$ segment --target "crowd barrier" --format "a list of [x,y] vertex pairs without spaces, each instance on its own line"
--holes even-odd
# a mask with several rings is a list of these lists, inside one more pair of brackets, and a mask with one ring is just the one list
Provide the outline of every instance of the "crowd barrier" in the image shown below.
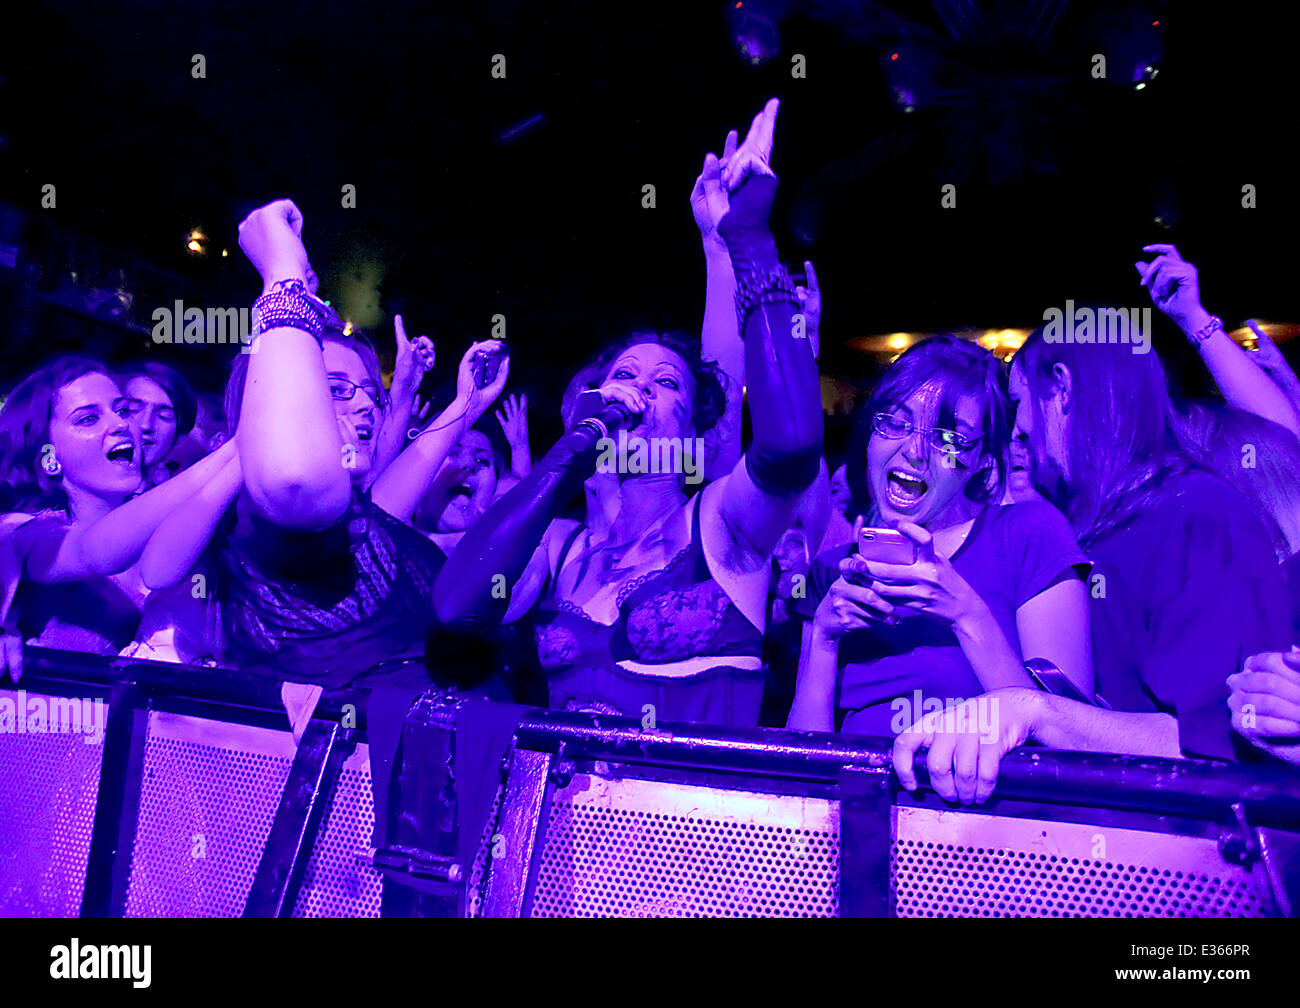
[[[994,800],[976,809],[953,809],[922,788],[917,797],[899,791],[884,739],[663,724],[647,732],[630,719],[525,709],[491,785],[496,791],[471,864],[458,861],[454,834],[436,850],[373,849],[374,810],[363,695],[329,694],[297,746],[287,728],[277,684],[229,672],[28,648],[23,682],[0,692],[0,916],[379,916],[382,864],[444,896],[443,911],[474,916],[840,916],[1229,917],[1290,916],[1300,894],[1300,774],[1235,765],[1023,749],[1005,759]],[[410,707],[406,731],[457,735],[458,702],[430,694]],[[24,714],[21,725],[5,720],[6,701]],[[70,731],[72,700],[86,717]],[[95,701],[107,716],[94,731]]]

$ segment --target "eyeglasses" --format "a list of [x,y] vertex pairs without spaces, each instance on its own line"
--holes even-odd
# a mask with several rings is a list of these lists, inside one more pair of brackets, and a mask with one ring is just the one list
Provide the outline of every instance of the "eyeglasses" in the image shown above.
[[900,440],[918,433],[924,435],[928,444],[936,451],[951,453],[961,453],[975,447],[982,440],[983,436],[969,437],[953,430],[942,428],[925,429],[916,427],[912,422],[900,415],[884,412],[880,412],[873,415],[873,430],[882,437],[892,440]]
[[377,406],[382,403],[382,394],[380,388],[373,383],[364,383],[359,385],[346,379],[331,377],[327,380],[329,389],[332,398],[337,401],[351,401],[355,396],[358,390],[364,391]]

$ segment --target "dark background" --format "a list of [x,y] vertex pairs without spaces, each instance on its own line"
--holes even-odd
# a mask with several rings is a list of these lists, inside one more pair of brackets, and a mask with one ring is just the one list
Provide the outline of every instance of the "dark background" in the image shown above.
[[[705,150],[719,150],[727,127],[743,128],[769,95],[783,98],[773,163],[783,182],[774,228],[790,263],[814,259],[824,288],[823,369],[861,384],[880,363],[844,345],[854,337],[900,330],[1032,326],[1066,298],[1144,305],[1132,265],[1146,242],[1172,241],[1201,268],[1203,300],[1232,327],[1248,316],[1292,322],[1297,208],[1291,149],[1297,123],[1292,33],[1277,4],[983,2],[750,2],[779,27],[779,50],[763,65],[749,65],[732,42],[741,18],[733,2],[392,4],[133,3],[119,6],[52,0],[10,26],[4,46],[1,240],[19,250],[13,268],[0,270],[7,387],[48,353],[82,347],[114,359],[155,355],[215,389],[223,382],[228,348],[152,346],[146,335],[57,306],[60,269],[109,274],[122,262],[146,327],[152,301],[246,305],[257,293],[257,278],[234,244],[237,220],[257,203],[288,194],[305,212],[305,241],[328,297],[362,261],[382,262],[380,350],[392,354],[391,313],[436,340],[444,379],[471,338],[486,338],[493,313],[505,313],[513,355],[511,386],[530,390],[535,432],[552,434],[559,395],[572,371],[600,343],[636,325],[699,330],[704,265],[687,198]],[[1199,384],[1179,340],[1158,332],[1181,383]],[[187,255],[183,236],[198,225],[211,237],[206,257]],[[957,209],[940,209],[940,185],[957,184]],[[1056,17],[1052,31],[1027,40],[1024,26]],[[1090,77],[1092,54],[1107,55],[1107,80]],[[40,209],[44,183],[57,185],[57,210]],[[357,186],[357,209],[340,208],[340,187]],[[1244,183],[1257,186],[1258,209],[1240,207]],[[792,54],[806,57],[807,79],[791,79]],[[192,54],[205,55],[207,79],[191,78]],[[489,75],[495,53],[507,56],[506,80]],[[894,89],[915,92],[914,112],[902,111]],[[1139,91],[1133,77],[1150,64],[1160,72]],[[657,208],[642,208],[642,185],[656,185]]]

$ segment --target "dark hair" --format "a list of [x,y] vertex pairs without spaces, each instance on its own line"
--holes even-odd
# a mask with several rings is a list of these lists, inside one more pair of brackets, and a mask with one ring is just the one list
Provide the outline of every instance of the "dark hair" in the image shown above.
[[85,356],[69,355],[54,359],[31,373],[14,388],[0,410],[0,511],[33,511],[47,508],[67,510],[68,502],[62,481],[47,475],[40,466],[40,456],[48,443],[55,396],[63,387],[87,374],[103,374],[117,382],[117,378],[104,362]]
[[1032,436],[1035,457],[1043,458],[1042,402],[1050,397],[1058,381],[1053,368],[1064,364],[1071,376],[1072,397],[1067,439],[1069,473],[1063,487],[1043,488],[1066,515],[1083,549],[1153,508],[1164,496],[1168,482],[1194,464],[1178,443],[1165,372],[1158,356],[1154,352],[1134,353],[1130,344],[1118,342],[1081,343],[1047,342],[1043,326],[1027,337],[1012,366],[1021,368],[1030,390],[1035,421]]
[[466,434],[472,431],[484,436],[488,442],[492,457],[494,470],[498,479],[509,470],[509,447],[499,426],[480,421],[466,430]]
[[1223,403],[1191,403],[1177,419],[1176,429],[1181,443],[1197,462],[1220,476],[1248,499],[1267,530],[1279,562],[1284,562],[1300,549],[1300,440],[1289,430],[1274,422]]
[[167,395],[175,412],[176,424],[176,440],[182,438],[192,430],[196,420],[197,406],[194,394],[189,384],[177,371],[162,363],[151,361],[142,361],[125,366],[117,371],[117,379],[124,391],[129,380],[138,377],[148,378],[158,384]]
[[692,411],[692,422],[696,436],[702,436],[714,428],[725,412],[726,402],[725,375],[715,362],[702,360],[698,341],[679,331],[656,332],[652,331],[636,331],[603,348],[570,382],[562,402],[562,415],[567,425],[573,402],[583,390],[600,388],[611,365],[628,348],[642,344],[656,344],[672,351],[684,361],[692,377],[695,389]]
[[962,398],[973,397],[978,405],[983,438],[978,451],[993,463],[972,474],[964,491],[969,500],[987,503],[1004,484],[1011,425],[1006,369],[994,354],[974,343],[956,336],[941,335],[918,342],[902,353],[883,373],[868,398],[854,416],[845,471],[857,513],[867,515],[873,512],[866,463],[868,443],[872,435],[874,414],[893,410],[923,386],[937,381],[942,387],[938,424],[955,428],[957,405]]
[[[346,335],[341,329],[327,327],[322,334],[323,341],[337,344],[358,353],[367,372],[378,388],[381,401],[376,404],[382,413],[387,411],[387,397],[377,353],[370,339],[358,330]],[[227,431],[230,437],[235,434],[239,419],[250,354],[240,352],[233,360],[224,398]]]

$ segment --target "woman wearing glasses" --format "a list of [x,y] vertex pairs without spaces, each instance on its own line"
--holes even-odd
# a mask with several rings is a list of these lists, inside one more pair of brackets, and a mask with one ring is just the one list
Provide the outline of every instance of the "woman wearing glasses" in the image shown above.
[[301,239],[301,214],[291,202],[283,199],[254,211],[240,227],[240,244],[262,277],[265,291],[254,308],[260,324],[250,352],[238,355],[227,388],[226,409],[238,451],[182,514],[175,515],[152,536],[141,560],[142,577],[151,588],[191,588],[192,570],[202,573],[220,623],[197,635],[226,662],[269,677],[335,688],[363,681],[423,685],[429,680],[422,661],[428,636],[437,629],[431,593],[445,556],[405,521],[452,447],[498,396],[509,372],[504,361],[492,385],[479,389],[473,380],[472,357],[479,350],[500,348],[498,340],[473,346],[460,365],[457,399],[389,465],[383,466],[384,430],[395,422],[405,431],[404,409],[390,409],[375,351],[368,341],[345,333],[336,317],[307,287],[312,275]]
[[1023,665],[1029,657],[1049,660],[1086,696],[1092,693],[1087,591],[1081,578],[1088,564],[1062,514],[1038,500],[1001,506],[1010,429],[1006,376],[996,357],[976,345],[954,337],[937,337],[911,347],[886,371],[859,418],[847,472],[857,506],[866,512],[859,525],[896,528],[916,550],[914,564],[881,563],[859,556],[857,542],[824,553],[815,561],[800,611],[805,620],[798,681],[788,727],[894,737],[927,714],[1001,687],[1035,685]]

